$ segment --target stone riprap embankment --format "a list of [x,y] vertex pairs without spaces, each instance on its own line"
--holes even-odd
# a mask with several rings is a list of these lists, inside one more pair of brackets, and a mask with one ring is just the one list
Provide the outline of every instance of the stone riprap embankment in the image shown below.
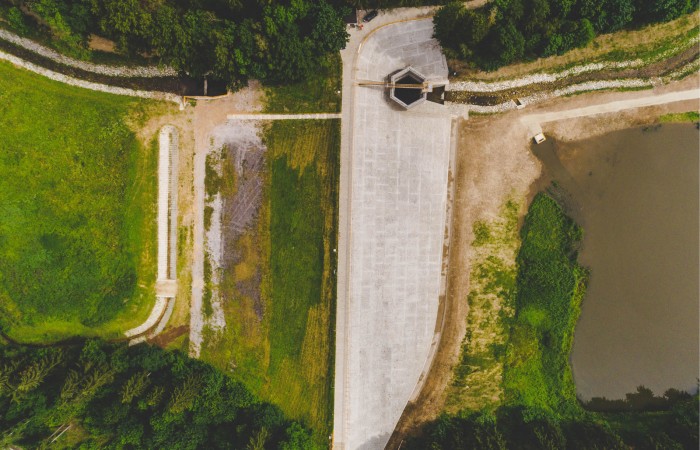
[[146,91],[113,86],[82,80],[49,70],[10,54],[0,51],[0,60],[5,60],[17,66],[62,83],[91,90],[119,95],[131,96],[136,97],[173,102],[178,104],[182,104],[182,97],[178,95],[166,92],[150,91]]
[[694,72],[698,65],[700,50],[697,46],[700,38],[696,36],[687,41],[683,46],[666,50],[650,60],[609,61],[592,63],[573,67],[554,73],[539,73],[508,80],[486,81],[455,81],[446,87],[445,102],[467,105],[472,112],[483,113],[496,113],[516,108],[515,98],[526,104],[535,103],[548,99],[588,91],[611,89],[642,89],[673,81]]
[[114,77],[139,77],[143,78],[156,77],[174,77],[178,75],[177,71],[170,67],[144,66],[114,66],[101,64],[97,64],[79,60],[61,54],[36,42],[26,38],[21,37],[7,30],[0,29],[0,39],[4,40],[56,62],[71,67],[77,68],[86,71]]

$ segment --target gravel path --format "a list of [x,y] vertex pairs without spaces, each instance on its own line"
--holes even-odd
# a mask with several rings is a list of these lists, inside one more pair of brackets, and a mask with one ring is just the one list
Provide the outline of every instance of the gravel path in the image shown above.
[[528,114],[521,117],[520,120],[529,130],[531,137],[538,133],[542,132],[540,124],[543,123],[600,114],[617,112],[628,109],[645,107],[688,100],[700,100],[700,89],[695,88],[687,90],[650,95],[626,100],[622,100],[559,111],[532,114]]
[[7,41],[59,63],[72,67],[87,71],[115,77],[169,77],[178,75],[177,71],[170,67],[142,66],[114,66],[92,63],[75,59],[61,54],[32,40],[21,37],[7,30],[0,29],[0,39]]

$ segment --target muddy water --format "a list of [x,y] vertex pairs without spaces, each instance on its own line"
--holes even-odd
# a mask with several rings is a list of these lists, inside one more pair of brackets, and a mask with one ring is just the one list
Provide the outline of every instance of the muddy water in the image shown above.
[[584,228],[585,235],[579,261],[591,270],[590,282],[575,335],[572,363],[578,395],[583,399],[594,397],[621,398],[642,384],[660,395],[670,387],[691,391],[696,391],[699,368],[699,233],[699,157],[698,132],[694,126],[677,124],[627,130],[573,143],[547,142],[532,149],[543,162],[548,176],[559,181],[560,197],[568,211]]

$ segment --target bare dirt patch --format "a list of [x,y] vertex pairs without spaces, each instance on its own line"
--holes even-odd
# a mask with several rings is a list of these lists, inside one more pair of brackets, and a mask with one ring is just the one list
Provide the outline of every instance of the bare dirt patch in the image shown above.
[[116,45],[114,41],[105,38],[94,34],[90,34],[88,41],[88,45],[91,50],[96,50],[111,53],[116,53]]

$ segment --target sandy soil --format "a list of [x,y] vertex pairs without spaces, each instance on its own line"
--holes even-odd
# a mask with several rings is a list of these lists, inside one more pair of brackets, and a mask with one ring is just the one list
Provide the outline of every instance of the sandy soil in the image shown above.
[[94,34],[89,35],[88,45],[91,50],[97,50],[105,52],[114,53],[116,52],[116,45],[114,41],[105,38]]
[[[473,240],[473,224],[477,221],[497,219],[501,207],[509,198],[526,199],[520,212],[521,221],[531,198],[538,188],[537,181],[541,172],[540,162],[531,154],[527,131],[518,119],[520,111],[512,111],[501,115],[475,116],[462,123],[459,137],[455,178],[455,196],[452,223],[452,239],[449,259],[447,301],[443,336],[432,367],[422,391],[415,402],[408,405],[387,448],[397,448],[403,437],[418,430],[421,424],[434,419],[444,410],[446,387],[451,380],[453,367],[457,364],[461,345],[466,330],[467,296],[470,290],[469,275],[474,253],[471,244]],[[624,111],[620,113],[596,116],[543,124],[545,135],[565,140],[576,140],[634,126],[652,123],[660,114],[698,110],[698,101],[686,101],[665,105]],[[550,112],[650,94],[644,92],[618,92],[592,93],[549,101],[534,108],[527,108],[527,112]],[[683,90],[698,86],[699,76],[692,76],[680,82],[655,88],[654,92],[659,93]]]

